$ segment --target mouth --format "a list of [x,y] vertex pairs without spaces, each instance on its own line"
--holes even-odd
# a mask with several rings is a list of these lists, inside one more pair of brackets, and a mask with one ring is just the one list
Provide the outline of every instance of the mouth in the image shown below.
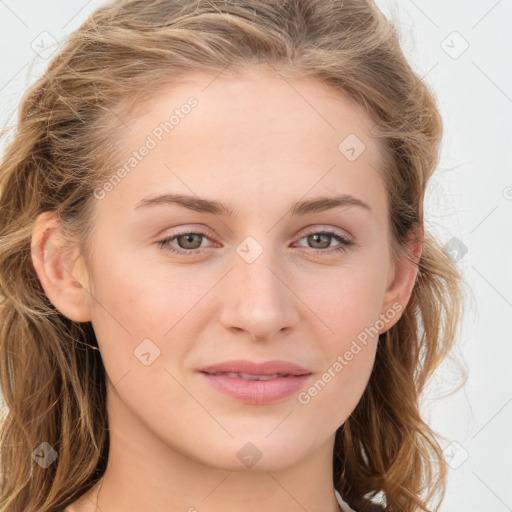
[[214,373],[202,372],[208,375],[219,376],[224,376],[232,378],[240,378],[246,380],[270,380],[278,378],[289,377],[297,377],[297,375],[288,374],[284,373],[277,373],[272,375],[254,374],[247,373],[227,372],[216,372]]
[[282,361],[270,361],[262,363],[257,363],[246,360],[229,361],[204,368],[198,371],[208,383],[217,391],[226,396],[249,405],[262,405],[274,403],[285,399],[300,390],[312,375],[310,371],[293,363]]

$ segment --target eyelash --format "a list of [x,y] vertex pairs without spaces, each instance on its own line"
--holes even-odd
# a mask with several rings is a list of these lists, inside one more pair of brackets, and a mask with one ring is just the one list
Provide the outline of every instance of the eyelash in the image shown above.
[[[189,234],[198,235],[210,240],[206,233],[199,231],[190,231],[184,230],[174,234],[171,236],[156,242],[159,248],[165,251],[176,254],[181,254],[183,255],[188,254],[192,255],[204,252],[204,249],[192,249],[188,250],[182,249],[177,249],[169,245],[170,242],[181,236]],[[299,239],[300,240],[309,236],[317,234],[327,235],[332,237],[342,244],[340,247],[335,249],[319,249],[309,248],[316,254],[323,255],[343,252],[355,243],[345,236],[332,230],[325,230],[323,231],[315,231],[308,233]]]

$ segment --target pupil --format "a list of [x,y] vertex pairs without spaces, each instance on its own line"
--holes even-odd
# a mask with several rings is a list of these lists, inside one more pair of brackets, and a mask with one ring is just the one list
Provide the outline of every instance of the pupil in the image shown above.
[[[182,238],[186,239],[185,245],[186,246],[181,248],[191,248],[193,249],[199,247],[198,245],[194,246],[193,240],[191,240],[191,237],[200,237],[200,235],[193,233],[189,233],[191,234],[187,234],[180,237],[178,238]],[[192,244],[192,247],[191,247],[186,244]],[[179,243],[180,246],[183,246],[181,245],[183,244]],[[200,241],[199,244],[200,246]]]
[[310,235],[313,237],[315,243],[319,243],[322,244],[322,242],[318,242],[318,240],[316,240],[316,237],[321,238],[321,237],[325,237],[327,240],[323,242],[322,248],[328,247],[330,244],[329,239],[328,241],[329,235],[317,233],[317,234]]

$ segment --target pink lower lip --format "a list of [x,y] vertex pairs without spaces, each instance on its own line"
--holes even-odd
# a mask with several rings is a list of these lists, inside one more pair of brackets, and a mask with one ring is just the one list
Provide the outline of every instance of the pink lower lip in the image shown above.
[[304,384],[311,374],[297,376],[281,377],[269,380],[247,380],[236,377],[230,377],[223,375],[214,375],[200,372],[214,388],[225,394],[248,404],[257,405],[262,405],[271,403],[285,398],[298,391]]

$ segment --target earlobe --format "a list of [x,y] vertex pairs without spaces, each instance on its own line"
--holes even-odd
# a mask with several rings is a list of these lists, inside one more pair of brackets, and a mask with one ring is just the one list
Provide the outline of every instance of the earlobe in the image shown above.
[[[393,318],[379,332],[380,335],[388,330],[399,320],[409,301],[416,282],[419,270],[418,266],[421,256],[423,244],[421,235],[420,237],[417,232],[412,234],[403,252],[399,255],[398,260],[395,265],[393,273],[384,297],[382,313],[387,318]],[[400,310],[400,314],[396,315],[396,310]],[[392,311],[392,315],[387,315]]]
[[51,303],[65,316],[74,322],[86,322],[91,320],[90,307],[90,295],[85,286],[88,280],[85,268],[81,263],[80,250],[78,246],[70,244],[63,234],[60,221],[56,213],[50,212],[44,212],[37,217],[32,234],[31,249],[32,262],[42,286]]

